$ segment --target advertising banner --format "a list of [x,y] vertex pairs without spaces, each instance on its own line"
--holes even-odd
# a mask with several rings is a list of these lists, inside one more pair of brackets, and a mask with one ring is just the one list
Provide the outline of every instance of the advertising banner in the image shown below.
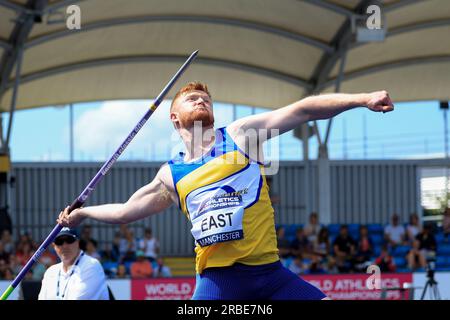
[[301,277],[327,294],[332,300],[381,300],[379,299],[396,300],[409,299],[409,290],[403,289],[405,283],[411,285],[413,278],[411,273],[387,274],[382,273],[380,280],[380,289],[372,288],[366,283],[370,276],[369,274],[348,274],[326,275],[305,275]]
[[131,280],[131,300],[189,300],[193,294],[195,287],[195,278],[158,278],[154,279]]

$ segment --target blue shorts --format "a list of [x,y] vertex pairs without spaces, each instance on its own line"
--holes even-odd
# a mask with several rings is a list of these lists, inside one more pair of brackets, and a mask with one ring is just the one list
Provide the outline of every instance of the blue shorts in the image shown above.
[[298,300],[320,300],[326,297],[324,293],[295,274],[283,266],[280,261],[273,263],[255,266],[237,264],[227,267],[208,268],[204,270],[202,274],[196,276],[196,288],[192,298],[194,300]]

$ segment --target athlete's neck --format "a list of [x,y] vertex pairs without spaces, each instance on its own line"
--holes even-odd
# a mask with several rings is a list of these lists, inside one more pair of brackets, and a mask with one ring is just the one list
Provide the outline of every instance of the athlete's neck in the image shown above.
[[178,131],[186,147],[186,155],[184,160],[188,161],[200,158],[207,152],[211,149],[215,142],[215,131],[213,126],[205,127],[195,125],[191,128],[182,128]]

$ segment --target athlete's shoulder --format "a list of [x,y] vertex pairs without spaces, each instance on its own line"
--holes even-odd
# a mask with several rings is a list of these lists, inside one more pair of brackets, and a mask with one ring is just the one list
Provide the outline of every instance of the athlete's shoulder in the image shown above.
[[155,178],[159,179],[166,185],[172,182],[172,175],[169,163],[167,162],[163,164],[162,164],[160,168],[157,173],[156,177]]

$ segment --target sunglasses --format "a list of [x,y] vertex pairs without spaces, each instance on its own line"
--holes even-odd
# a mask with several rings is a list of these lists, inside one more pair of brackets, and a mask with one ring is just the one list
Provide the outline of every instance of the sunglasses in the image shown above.
[[76,241],[76,238],[74,237],[60,237],[56,239],[55,238],[54,244],[58,246],[61,246],[63,243],[72,244]]

